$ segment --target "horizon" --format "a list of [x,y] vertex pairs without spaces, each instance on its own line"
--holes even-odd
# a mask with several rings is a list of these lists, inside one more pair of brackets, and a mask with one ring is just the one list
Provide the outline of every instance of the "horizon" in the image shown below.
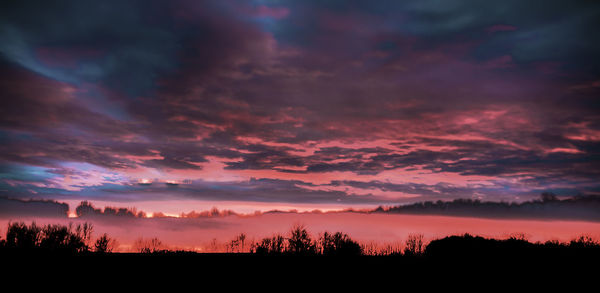
[[[194,205],[188,206],[187,210],[173,210],[169,209],[157,210],[151,208],[158,206],[165,207],[169,202],[146,202],[133,206],[124,206],[122,202],[114,202],[98,200],[69,200],[34,198],[23,199],[0,196],[0,201],[5,203],[10,202],[16,204],[14,212],[18,213],[20,208],[25,207],[29,204],[51,204],[66,205],[67,209],[55,213],[58,215],[63,214],[71,219],[87,215],[77,215],[77,208],[85,205],[93,209],[87,216],[98,215],[112,215],[105,212],[109,210],[113,213],[120,211],[125,213],[121,216],[130,216],[144,218],[161,217],[193,217],[205,215],[210,216],[214,213],[218,216],[229,215],[248,216],[279,212],[286,213],[328,213],[351,212],[362,213],[385,212],[406,212],[407,208],[421,207],[417,214],[432,214],[449,212],[445,210],[427,210],[433,207],[450,207],[463,204],[473,205],[473,213],[480,207],[486,205],[501,205],[509,207],[521,207],[526,204],[551,205],[575,203],[582,201],[596,205],[600,203],[600,195],[577,195],[559,198],[553,193],[543,193],[539,198],[526,201],[482,201],[478,199],[458,198],[451,201],[419,201],[394,205],[381,205],[361,208],[349,207],[325,208],[321,205],[311,206],[286,206],[281,203],[273,202],[269,209],[253,209],[246,205],[240,205],[241,208],[219,209],[218,205],[211,201],[201,204],[196,201],[191,201]],[[570,207],[575,213],[584,212],[581,207]],[[0,218],[8,211],[5,207],[0,206]],[[515,216],[507,213],[493,216],[510,218]],[[591,217],[600,219],[600,210],[596,213],[592,212]],[[480,215],[472,214],[471,217],[486,217],[486,215]],[[38,206],[39,212],[43,212],[44,206]],[[547,214],[544,218],[553,218],[551,214]],[[565,215],[557,215],[555,219],[560,219]],[[536,219],[536,215],[532,215],[531,219]],[[424,210],[423,205],[428,205]],[[30,206],[30,208],[36,209],[36,207]],[[20,207],[19,204],[26,204]],[[528,216],[524,214],[522,218]]]

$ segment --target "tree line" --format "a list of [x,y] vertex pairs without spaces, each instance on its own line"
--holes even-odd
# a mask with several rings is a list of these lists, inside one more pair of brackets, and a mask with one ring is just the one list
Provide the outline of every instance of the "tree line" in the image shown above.
[[331,233],[327,232],[322,233],[317,239],[313,239],[305,227],[301,225],[295,225],[289,232],[287,236],[279,234],[264,238],[251,246],[251,252],[262,255],[270,254],[271,255],[281,255],[285,254],[290,255],[328,255],[333,256],[338,255],[342,255],[346,256],[363,254],[363,247],[356,241],[350,238],[347,234],[340,232]]
[[536,219],[567,219],[596,221],[600,221],[600,196],[594,195],[579,195],[572,197],[562,199],[550,192],[543,192],[539,199],[517,203],[518,202],[495,202],[461,198],[450,201],[428,201],[389,207],[385,207],[381,206],[370,212],[375,213],[418,214],[446,215],[447,216],[471,216],[487,218],[513,218]]
[[94,240],[92,238],[93,225],[89,223],[62,225],[57,224],[37,225],[34,221],[29,225],[23,222],[9,222],[6,233],[5,238],[0,240],[0,250],[7,252],[45,252],[74,254],[91,252],[104,253],[112,252],[117,243],[105,233]]
[[[295,225],[285,234],[278,234],[248,243],[247,237],[243,232],[227,243],[227,252],[243,252],[259,255],[274,255],[309,256],[313,255],[340,256],[379,255],[411,257],[437,257],[493,256],[500,257],[542,255],[567,254],[583,255],[591,253],[600,256],[600,243],[589,236],[582,236],[565,243],[554,241],[531,243],[521,234],[514,234],[510,238],[501,240],[469,235],[449,236],[426,243],[422,234],[410,234],[405,241],[403,249],[385,249],[376,253],[343,232],[324,232],[314,238],[303,225]],[[0,252],[7,253],[33,252],[65,254],[78,254],[93,253],[100,254],[111,253],[119,244],[105,233],[94,239],[92,235],[93,225],[88,223],[63,225],[49,224],[40,226],[33,222],[28,225],[23,222],[9,222],[4,239],[0,238]],[[170,250],[157,238],[146,239],[140,238],[133,243],[133,250],[143,254],[166,254],[183,252]]]

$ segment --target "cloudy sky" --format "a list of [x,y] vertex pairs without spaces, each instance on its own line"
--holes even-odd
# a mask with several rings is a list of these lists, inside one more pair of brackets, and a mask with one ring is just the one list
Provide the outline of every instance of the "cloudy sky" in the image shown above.
[[358,207],[409,202],[461,198],[522,201],[548,190],[561,196],[600,193],[600,36],[600,3],[596,1],[334,1],[231,1],[175,1],[3,1],[0,5],[0,196],[25,199],[32,198],[118,202],[163,202],[183,208],[192,202],[243,203],[254,205],[280,204],[288,206]]

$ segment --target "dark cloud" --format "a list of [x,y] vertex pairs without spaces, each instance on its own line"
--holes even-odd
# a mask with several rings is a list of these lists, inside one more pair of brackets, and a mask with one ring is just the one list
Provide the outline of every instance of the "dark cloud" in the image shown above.
[[4,189],[14,196],[25,198],[31,196],[28,190],[35,190],[37,197],[46,198],[85,198],[90,200],[98,198],[114,201],[121,201],[174,200],[192,199],[197,200],[234,201],[267,202],[310,203],[336,203],[341,205],[360,204],[366,204],[373,205],[382,203],[386,201],[373,195],[360,195],[352,194],[342,191],[329,190],[310,183],[297,180],[284,180],[263,178],[259,179],[253,178],[248,181],[214,182],[198,180],[177,185],[167,185],[159,183],[146,184],[142,185],[134,184],[124,185],[107,183],[91,186],[81,186],[81,190],[69,191],[53,188],[40,188],[33,185],[39,181],[24,182],[15,188],[7,185],[0,185],[0,189]]
[[382,201],[375,196],[358,196],[339,191],[311,189],[306,187],[314,187],[313,184],[296,180],[260,179],[253,179],[242,182],[229,182],[223,183],[215,182],[195,181],[190,184],[183,185],[179,185],[176,191],[171,190],[167,187],[154,187],[127,191],[127,193],[137,193],[144,198],[151,196],[194,199],[203,200],[236,201],[269,202],[310,203],[337,203],[342,205],[355,204],[375,204]]
[[[351,181],[348,180],[344,181],[332,181],[329,185],[336,186],[347,186],[367,190],[377,190],[385,192],[391,191],[394,192],[401,192],[410,195],[417,195],[426,198],[434,199],[434,198],[447,200],[448,199],[459,197],[471,196],[474,191],[480,189],[481,190],[485,188],[463,187],[459,187],[448,184],[440,183],[432,185],[413,183],[399,184],[387,182],[377,181],[361,182],[363,181]],[[410,199],[406,199],[405,201],[410,201]]]
[[64,1],[59,3],[45,3],[22,2],[3,3],[0,17],[3,29],[0,35],[1,42],[0,51],[5,57],[37,73],[65,82],[102,82],[133,94],[139,94],[141,90],[146,90],[155,86],[153,82],[158,73],[174,68],[176,49],[178,45],[176,37],[168,30],[169,20],[161,20],[161,15],[170,8],[168,4],[158,2],[134,1],[124,3],[117,1],[108,1],[101,3],[90,1]]
[[[141,1],[117,2],[66,1],[58,3],[5,2],[0,7],[0,163],[2,192],[22,196],[36,194],[70,196],[73,190],[137,199],[135,192],[154,195],[175,190],[127,185],[140,177],[157,176],[159,181],[171,180],[170,175],[196,183],[177,187],[177,196],[219,200],[310,202],[368,202],[380,200],[378,196],[357,197],[351,192],[325,189],[350,187],[365,191],[398,192],[426,197],[493,196],[533,193],[544,189],[595,193],[598,189],[600,138],[598,63],[595,57],[600,41],[595,34],[600,8],[595,2],[580,1],[567,5],[558,1],[539,3],[460,1],[456,2],[342,1]],[[464,182],[399,183],[404,171],[454,175]],[[231,183],[196,180],[220,171]],[[491,189],[470,186],[470,177],[486,177]],[[317,180],[334,173],[347,173],[348,179]],[[255,173],[266,179],[242,181]]]

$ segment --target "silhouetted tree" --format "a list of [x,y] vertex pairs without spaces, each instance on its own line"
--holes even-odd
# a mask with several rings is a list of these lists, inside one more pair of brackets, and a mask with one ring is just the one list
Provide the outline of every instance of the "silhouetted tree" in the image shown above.
[[[47,225],[42,228],[42,235],[41,240],[39,245],[42,249],[51,250],[68,250],[70,244],[70,232],[68,227],[59,225]],[[82,244],[80,242],[76,244]]]
[[133,246],[135,250],[136,250],[141,253],[155,253],[160,252],[164,250],[164,247],[162,243],[159,239],[155,237],[147,240],[142,238],[139,238],[135,241]]
[[290,232],[290,236],[288,242],[287,252],[292,254],[299,255],[316,254],[316,246],[305,227],[301,225],[297,225],[292,228]]
[[238,244],[238,240],[236,239],[231,240],[228,244],[227,247],[228,252],[234,252],[234,249],[237,248]]
[[285,243],[285,238],[281,235],[277,234],[269,238],[263,238],[260,242],[256,243],[252,250],[257,254],[281,254],[286,250]]
[[423,254],[425,247],[423,240],[423,235],[421,234],[410,234],[405,242],[404,255],[409,256],[417,256]]
[[22,222],[18,223],[9,223],[7,231],[7,239],[5,245],[6,248],[26,250],[37,249],[48,251],[74,253],[89,251],[88,243],[90,239],[92,231],[92,225],[87,223],[77,225],[74,229],[72,223],[68,226],[60,225],[48,225],[41,227],[37,226],[34,222],[29,226]]
[[41,228],[34,222],[29,226],[22,222],[9,222],[6,234],[5,247],[13,249],[33,249],[37,247],[41,239]]
[[97,239],[94,245],[95,251],[95,252],[102,253],[111,253],[114,248],[115,244],[115,240],[110,238],[105,232],[102,236]]
[[328,232],[324,232],[319,241],[320,246],[322,254],[327,255],[362,255],[362,247],[358,243],[353,240],[346,234],[339,232],[332,234]]
[[510,240],[527,241],[528,238],[526,234],[525,233],[517,232],[518,233],[514,233],[510,234],[509,239]]
[[75,211],[78,217],[82,217],[88,215],[101,214],[101,212],[99,209],[95,209],[91,203],[87,201],[83,201],[77,206]]
[[362,247],[358,243],[354,241],[346,234],[339,232],[332,234],[324,232],[322,236],[319,240],[321,251],[323,255],[342,255],[346,256],[353,255],[362,255]]
[[231,240],[228,244],[228,250],[231,252],[243,252],[246,238],[246,235],[243,233],[241,233],[234,238],[236,239]]
[[240,243],[241,247],[241,251],[244,251],[244,246],[246,238],[246,235],[244,233],[240,233],[237,237],[238,243]]
[[125,208],[124,208],[105,207],[103,213],[104,215],[108,215],[124,217],[136,217],[137,212],[136,210],[132,210]]
[[89,241],[90,241],[93,228],[91,224],[86,223],[82,224],[78,224],[75,228],[70,224],[69,226],[55,225],[46,225],[42,230],[42,235],[39,247],[47,250],[59,251],[73,253],[88,251],[89,249]]

